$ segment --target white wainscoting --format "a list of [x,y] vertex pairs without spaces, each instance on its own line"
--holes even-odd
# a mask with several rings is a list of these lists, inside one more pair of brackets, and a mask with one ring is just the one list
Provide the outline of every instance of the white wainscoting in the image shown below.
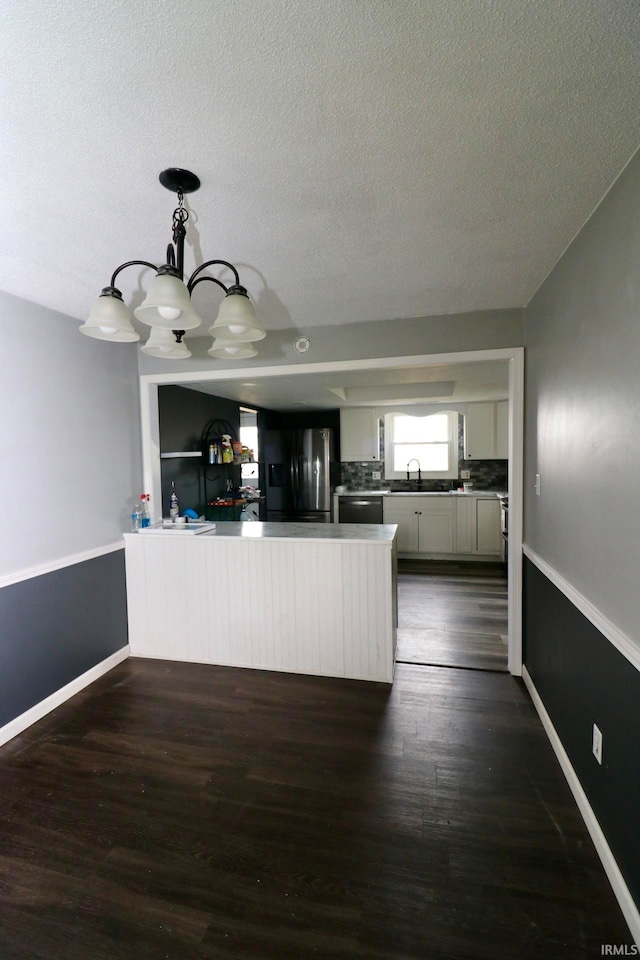
[[0,589],[29,579],[36,578],[61,569],[88,561],[118,550],[124,549],[124,540],[97,547],[72,555],[67,555],[57,559],[9,573],[0,577]]
[[523,553],[564,595],[616,648],[636,669],[640,670],[640,646],[630,637],[625,634],[613,623],[581,593],[549,564],[545,561],[527,544],[523,544]]
[[157,538],[127,537],[126,554],[130,655],[290,672],[392,682],[395,656],[395,557],[393,545],[345,542],[220,539],[213,537]]
[[640,914],[593,810],[572,765],[531,677],[525,667],[523,671],[523,679],[569,785],[609,880],[614,893],[636,944],[640,946]]
[[129,654],[129,647],[125,646],[29,709],[0,728],[0,746],[6,743],[43,717],[128,658]]

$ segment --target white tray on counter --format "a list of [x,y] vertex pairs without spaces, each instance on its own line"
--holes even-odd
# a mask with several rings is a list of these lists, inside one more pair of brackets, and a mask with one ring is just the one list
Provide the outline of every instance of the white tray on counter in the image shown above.
[[153,526],[142,528],[137,532],[146,535],[150,534],[163,535],[169,534],[186,535],[195,535],[215,530],[216,526],[216,522],[196,522],[181,524],[170,523],[168,522]]

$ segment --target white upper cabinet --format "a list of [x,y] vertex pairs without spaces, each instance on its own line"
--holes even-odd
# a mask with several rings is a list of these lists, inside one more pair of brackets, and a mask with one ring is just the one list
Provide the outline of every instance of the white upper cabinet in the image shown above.
[[380,461],[379,419],[372,408],[340,408],[340,459],[344,462]]
[[496,459],[508,459],[509,454],[508,449],[509,445],[508,432],[508,400],[496,402]]
[[464,426],[464,459],[469,460],[500,459],[508,459],[508,401],[488,402],[468,403]]

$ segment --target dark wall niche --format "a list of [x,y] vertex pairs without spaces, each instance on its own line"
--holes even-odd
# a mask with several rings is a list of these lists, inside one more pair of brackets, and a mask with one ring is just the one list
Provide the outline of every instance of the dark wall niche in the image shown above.
[[[200,452],[202,448],[202,433],[208,422],[215,419],[227,421],[231,425],[233,438],[238,439],[240,426],[240,404],[234,401],[178,386],[160,386],[158,391],[160,442],[160,453],[179,452]],[[207,472],[206,491],[202,457],[196,458],[174,458],[161,460],[162,495],[162,516],[168,516],[172,482],[174,482],[182,513],[189,506],[200,515],[205,513],[206,501],[225,495],[227,478],[231,478],[234,489],[240,485],[241,466],[227,465],[213,468]]]
[[[160,453],[181,452],[200,452],[202,448],[202,431],[210,420],[225,420],[232,426],[234,439],[239,438],[240,422],[240,407],[245,404],[179,386],[160,386],[158,391],[160,442]],[[241,485],[241,467],[228,465],[208,468],[205,479],[203,458],[165,458],[161,462],[162,496],[162,516],[168,516],[171,491],[174,482],[182,513],[189,506],[200,515],[207,513],[207,502],[226,494],[227,480],[231,479],[234,490]],[[257,409],[257,423],[262,445],[260,460],[266,459],[265,437],[268,431],[291,428],[330,427],[334,430],[335,449],[339,450],[340,419],[338,410],[320,411],[316,410],[288,413]],[[264,468],[260,468],[260,488],[265,489]],[[255,409],[253,403],[245,405]]]

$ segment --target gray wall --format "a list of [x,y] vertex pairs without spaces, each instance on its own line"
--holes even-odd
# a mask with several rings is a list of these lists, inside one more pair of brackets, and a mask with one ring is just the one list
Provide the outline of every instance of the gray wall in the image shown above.
[[0,410],[1,491],[3,520],[0,542],[0,576],[117,541],[128,526],[133,500],[141,494],[141,458],[137,372],[137,351],[134,345],[99,342],[78,333],[79,321],[0,292]]
[[[530,303],[526,317],[525,542],[635,643],[640,646],[640,593],[638,586],[640,514],[636,500],[640,449],[640,154],[625,170]],[[523,605],[524,661],[636,903],[640,907],[640,816],[638,778],[640,671],[526,558]],[[591,755],[592,729],[595,722],[603,733],[603,766]],[[535,472],[541,475],[541,496],[534,495]]]
[[8,722],[128,643],[123,551],[119,550],[23,580],[18,572],[121,541],[134,501],[141,492],[141,461],[136,349],[130,346],[93,341],[78,333],[78,321],[0,292],[0,400],[1,408],[0,433],[3,527],[0,542],[0,578],[18,574],[18,582],[0,586],[0,725]]
[[[640,461],[640,154],[629,165],[533,299],[526,313],[525,542],[624,632],[640,644],[640,592],[638,588],[638,562],[640,539],[640,512],[636,498]],[[542,474],[542,496],[533,495],[535,472]]]
[[[255,344],[258,354],[253,360],[241,362],[240,366],[322,362],[331,361],[493,349],[524,345],[524,311],[520,309],[478,311],[465,314],[366,322],[354,322],[346,326],[315,327],[311,330],[269,330],[265,340]],[[205,353],[211,345],[210,336],[187,341],[194,356],[186,361],[163,361],[140,353],[140,373],[179,372],[213,369],[236,369],[239,362],[214,360]],[[303,332],[311,338],[312,346],[307,354],[301,355],[295,351],[294,342]]]

